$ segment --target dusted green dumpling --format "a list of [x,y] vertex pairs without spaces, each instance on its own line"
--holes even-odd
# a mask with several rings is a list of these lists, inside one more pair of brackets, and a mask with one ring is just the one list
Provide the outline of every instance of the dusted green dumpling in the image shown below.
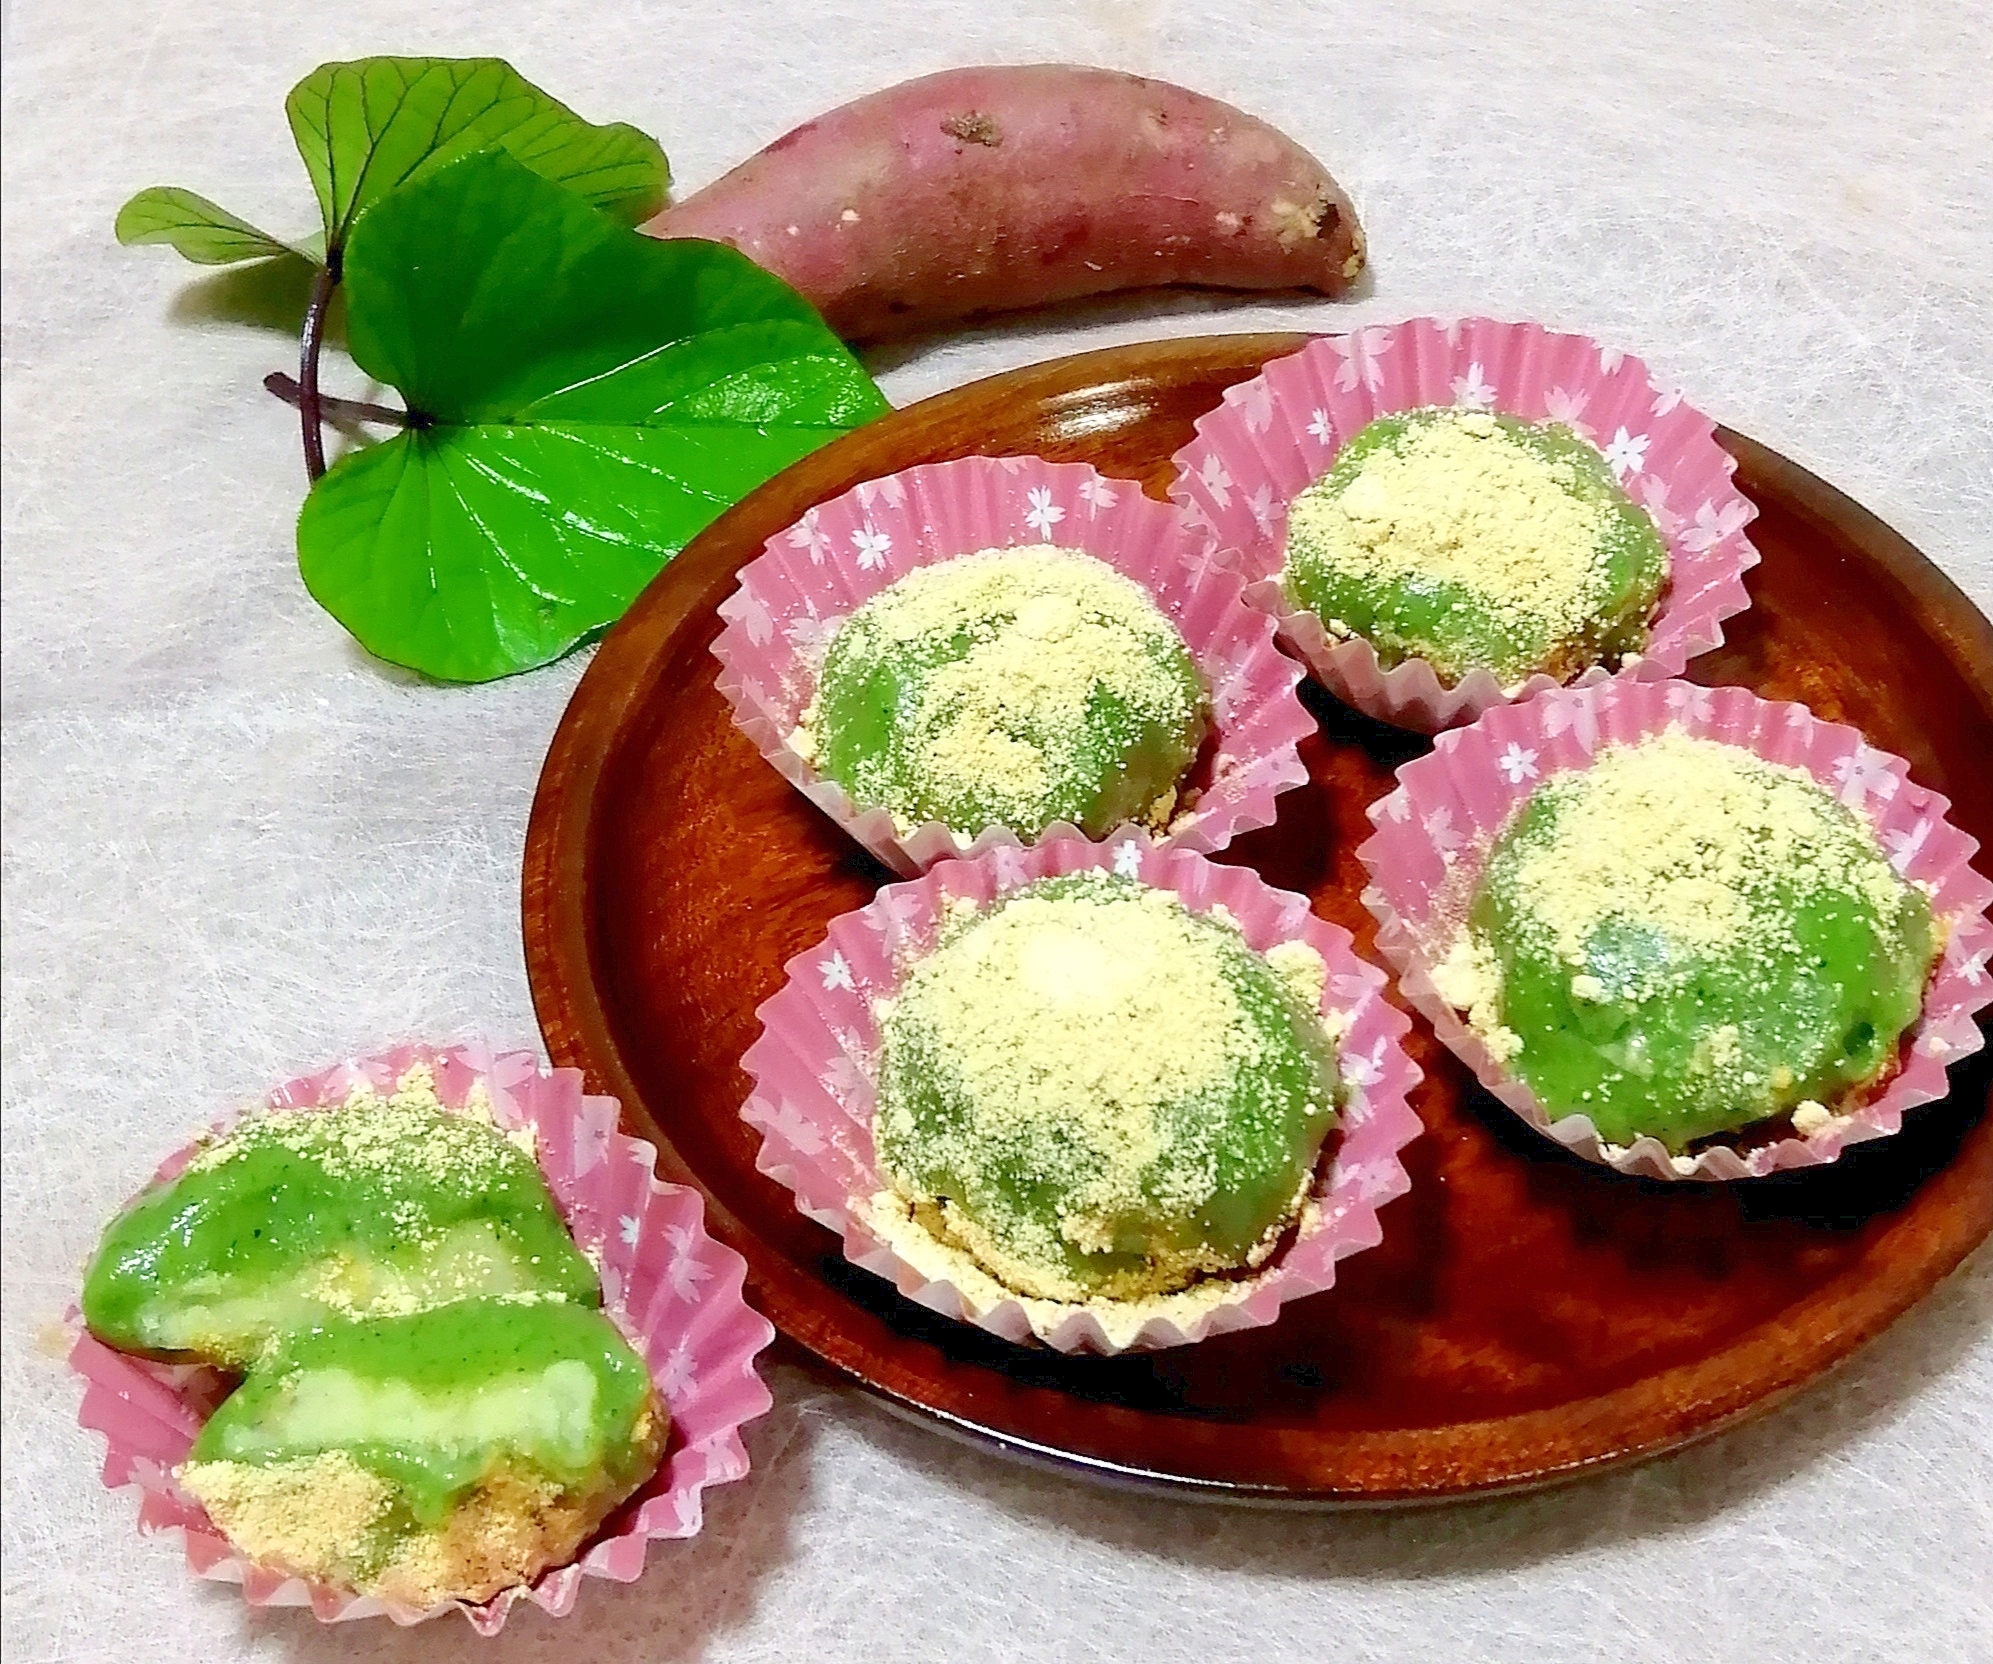
[[1591,767],[1547,779],[1491,849],[1462,934],[1433,980],[1554,1118],[1581,1112],[1616,1146],[1649,1134],[1677,1153],[1695,1140],[1787,1114],[1802,1134],[1820,1130],[1848,1094],[1892,1068],[1940,946],[1928,897],[1893,870],[1866,824],[1801,771],[1678,730],[1600,752]]
[[1037,881],[960,924],[912,968],[884,1015],[875,1138],[882,1172],[918,1221],[1017,1293],[1063,1301],[1144,1299],[1264,1262],[1299,1213],[1334,1113],[1337,1087],[1333,1045],[1316,1013],[1325,971],[1320,957],[1301,943],[1258,955],[1227,920],[1190,911],[1173,895],[1128,879],[1091,872]]
[[1376,418],[1353,436],[1326,473],[1290,504],[1283,584],[1292,605],[1315,613],[1333,635],[1368,640],[1387,669],[1409,658],[1427,659],[1447,686],[1477,668],[1488,668],[1505,687],[1541,672],[1563,681],[1597,663],[1613,667],[1647,642],[1647,626],[1668,574],[1668,553],[1650,518],[1621,489],[1603,455],[1565,425],[1443,407],[1425,407]]
[[417,1070],[387,1099],[361,1094],[341,1108],[260,1115],[203,1149],[176,1178],[148,1190],[110,1225],[85,1278],[82,1316],[98,1339],[127,1350],[247,1367],[279,1333],[331,1319],[410,1311],[469,1296],[542,1293],[591,1304],[601,1301],[597,1273],[572,1242],[534,1158],[481,1117],[444,1110],[425,1071]]
[[656,1469],[667,1420],[642,1360],[601,1312],[565,1302],[477,1299],[410,1315],[336,1324],[284,1337],[204,1425],[178,1477],[235,1545],[262,1564],[423,1609],[448,1598],[478,1602],[570,1560],[607,1515]]
[[914,570],[871,598],[842,625],[829,648],[817,691],[793,743],[862,808],[885,808],[903,830],[937,820],[967,840],[998,823],[1029,839],[1061,820],[1099,837],[1126,821],[1166,828],[1207,727],[1207,693],[1181,635],[1141,587],[1089,555],[1049,547],[988,551]]

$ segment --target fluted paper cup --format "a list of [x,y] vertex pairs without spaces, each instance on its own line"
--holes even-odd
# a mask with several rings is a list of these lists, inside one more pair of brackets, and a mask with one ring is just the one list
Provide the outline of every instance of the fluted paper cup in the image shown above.
[[1315,725],[1298,698],[1299,671],[1274,644],[1271,622],[1241,600],[1242,580],[1205,559],[1203,538],[1187,529],[1174,509],[1084,464],[1055,464],[1036,457],[973,457],[914,468],[867,483],[810,511],[741,571],[737,590],[718,608],[727,625],[712,647],[722,666],[718,681],[739,726],[779,772],[882,862],[907,877],[940,860],[1022,842],[1010,829],[994,825],[963,836],[937,821],[901,828],[884,808],[860,806],[795,750],[791,740],[814,693],[831,636],[868,599],[917,568],[990,549],[1048,544],[1089,554],[1141,586],[1181,633],[1211,695],[1213,733],[1200,760],[1193,799],[1182,804],[1166,831],[1166,843],[1206,854],[1219,850],[1240,832],[1272,823],[1277,795],[1307,778],[1297,747]]
[[[1894,1134],[1910,1108],[1945,1096],[1947,1066],[1983,1045],[1974,1015],[1993,1000],[1993,976],[1987,969],[1993,926],[1985,915],[1993,885],[1969,865],[1977,841],[1945,820],[1949,801],[1909,779],[1907,762],[1870,746],[1856,729],[1822,721],[1801,705],[1766,701],[1744,689],[1621,679],[1491,710],[1470,726],[1440,735],[1433,752],[1400,768],[1397,788],[1369,809],[1378,831],[1357,851],[1371,878],[1362,898],[1379,922],[1378,945],[1398,971],[1400,989],[1487,1089],[1537,1130],[1583,1157],[1628,1174],[1663,1180],[1726,1181],[1827,1164],[1855,1144]],[[1600,748],[1664,732],[1672,726],[1802,770],[1867,820],[1896,871],[1926,890],[1947,940],[1895,1073],[1876,1094],[1847,1108],[1813,1136],[1792,1133],[1741,1152],[1720,1144],[1677,1157],[1651,1136],[1624,1147],[1604,1143],[1588,1116],[1552,1120],[1527,1086],[1508,1072],[1434,985],[1431,973],[1456,936],[1492,841],[1544,779],[1587,766]]]
[[[1037,1341],[1061,1351],[1105,1353],[1172,1347],[1275,1321],[1283,1302],[1332,1287],[1338,1261],[1382,1239],[1378,1209],[1411,1186],[1399,1153],[1422,1129],[1407,1097],[1421,1076],[1401,1044],[1410,1020],[1384,998],[1385,975],[1354,954],[1349,933],[1312,915],[1305,897],[1273,889],[1246,868],[1219,865],[1127,829],[1098,844],[1067,831],[1024,851],[1002,845],[977,857],[940,863],[918,881],[884,887],[871,904],[834,921],[823,944],[789,962],[786,985],[759,1009],[764,1031],[742,1060],[754,1086],[741,1115],[764,1136],[756,1165],[794,1193],[799,1210],[841,1236],[846,1259],[891,1281],[907,1299],[1015,1342]],[[872,1200],[886,1190],[872,1142],[879,1002],[893,997],[908,966],[935,943],[947,903],[958,896],[983,905],[1038,878],[1082,871],[1113,871],[1176,894],[1194,913],[1224,908],[1256,951],[1299,940],[1321,955],[1327,970],[1321,1009],[1340,1031],[1336,1054],[1345,1097],[1298,1228],[1264,1267],[1236,1280],[1212,1279],[1182,1294],[1141,1302],[1063,1302],[1019,1296],[983,1275],[956,1276],[932,1263],[928,1238],[896,1248],[873,1228]]]
[[[1641,360],[1580,335],[1553,332],[1535,323],[1422,318],[1319,339],[1226,391],[1220,405],[1197,421],[1195,439],[1176,455],[1171,495],[1205,536],[1207,549],[1245,578],[1247,600],[1277,618],[1281,639],[1337,697],[1379,720],[1430,734],[1560,684],[1544,673],[1505,688],[1484,668],[1448,686],[1429,662],[1415,657],[1386,670],[1368,641],[1333,636],[1314,613],[1292,607],[1282,587],[1288,504],[1326,472],[1345,443],[1375,418],[1422,406],[1448,406],[1564,423],[1600,448],[1622,486],[1652,518],[1668,549],[1669,573],[1644,651],[1618,672],[1642,680],[1667,679],[1723,640],[1722,621],[1749,606],[1742,574],[1760,558],[1743,531],[1757,509],[1733,487],[1735,460],[1715,442],[1713,422],[1654,381]],[[1567,685],[1590,686],[1612,673],[1594,665]]]
[[[118,1352],[78,1328],[69,1361],[86,1385],[78,1421],[108,1439],[102,1479],[108,1487],[137,1486],[141,1530],[181,1530],[188,1564],[201,1577],[238,1584],[251,1606],[308,1605],[322,1622],[385,1615],[404,1625],[460,1610],[480,1635],[495,1635],[522,1598],[557,1617],[570,1611],[584,1576],[631,1582],[643,1572],[650,1540],[693,1536],[701,1528],[704,1487],[743,1478],[749,1465],[739,1429],[771,1407],[754,1358],[773,1338],[772,1326],[743,1302],[744,1260],[706,1235],[699,1192],[654,1178],[655,1149],[619,1132],[616,1099],[584,1095],[579,1070],[543,1071],[533,1054],[462,1045],[441,1048],[409,1046],[291,1082],[270,1095],[270,1109],[334,1108],[360,1087],[388,1095],[411,1068],[427,1067],[446,1106],[462,1108],[479,1087],[500,1129],[531,1128],[538,1161],[570,1232],[600,1271],[607,1313],[644,1357],[672,1419],[667,1451],[655,1475],[622,1505],[573,1562],[477,1605],[453,1601],[418,1611],[253,1564],[227,1540],[173,1477],[205,1419],[230,1389],[230,1380],[209,1367],[165,1365]],[[176,1176],[202,1146],[193,1143],[163,1162],[154,1182]]]

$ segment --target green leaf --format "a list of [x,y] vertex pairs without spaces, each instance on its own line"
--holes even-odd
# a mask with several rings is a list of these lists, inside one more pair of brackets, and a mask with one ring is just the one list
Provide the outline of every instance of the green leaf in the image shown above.
[[153,187],[138,192],[119,211],[114,228],[118,241],[125,246],[166,243],[191,262],[207,265],[222,265],[305,252],[263,231],[195,193],[178,187]]
[[300,566],[310,591],[375,655],[449,681],[481,681],[548,662],[615,620],[668,559],[728,507],[789,463],[889,407],[850,354],[795,291],[729,247],[695,240],[655,241],[618,225],[498,151],[467,158],[387,197],[357,224],[345,257],[349,348],[362,371],[399,389],[422,426],[343,459],[314,486],[298,524]]
[[529,169],[633,225],[661,207],[670,181],[666,160],[656,141],[627,124],[591,125],[526,81],[502,60],[380,57],[323,65],[293,88],[285,103],[290,126],[318,196],[327,246],[340,249],[359,215],[394,189],[479,151],[503,148]]

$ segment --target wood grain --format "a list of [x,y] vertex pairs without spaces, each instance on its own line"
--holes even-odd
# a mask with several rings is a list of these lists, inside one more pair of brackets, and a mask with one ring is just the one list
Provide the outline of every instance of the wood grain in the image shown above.
[[[1992,1053],[1954,1070],[1952,1097],[1829,1169],[1726,1187],[1663,1186],[1619,1177],[1559,1151],[1510,1118],[1417,1023],[1411,1042],[1428,1078],[1414,1100],[1428,1130],[1406,1152],[1415,1187],[1384,1211],[1384,1243],[1347,1263],[1333,1292],[1289,1306],[1275,1326],[1174,1351],[1100,1361],[1027,1351],[925,1312],[841,1260],[834,1240],[752,1165],[759,1139],[737,1119],[748,1085],[737,1064],[784,964],[886,877],[776,775],[731,725],[708,649],[736,569],[813,503],[910,464],[987,451],[1086,460],[1162,495],[1170,457],[1222,390],[1302,339],[1261,334],[1160,343],[1064,359],[969,386],[897,413],[806,459],[734,509],[681,555],[608,637],[579,687],[548,755],[529,830],[523,891],[527,965],[550,1054],[622,1100],[631,1129],[659,1143],[662,1173],[706,1192],[712,1232],[748,1258],[750,1299],[805,1351],[912,1415],[1029,1459],[1106,1479],[1248,1499],[1320,1504],[1438,1499],[1528,1487],[1658,1454],[1768,1408],[1846,1356],[1913,1304],[1993,1228]],[[1722,435],[1761,514],[1752,609],[1693,674],[1804,702],[1908,758],[1918,779],[1952,797],[1957,824],[1993,846],[1993,627],[1909,544],[1823,482],[1746,438]],[[1227,850],[1372,945],[1354,850],[1369,831],[1363,808],[1428,741],[1370,723],[1310,689],[1321,733],[1305,747],[1312,783],[1285,796],[1279,822]]]

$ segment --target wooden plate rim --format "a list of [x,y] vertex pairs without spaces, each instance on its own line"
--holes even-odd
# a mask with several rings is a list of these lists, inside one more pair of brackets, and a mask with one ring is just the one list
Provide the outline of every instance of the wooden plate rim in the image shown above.
[[[1245,1430],[1334,1448],[1344,1458],[1331,1465],[1368,1477],[1314,1489],[1240,1483],[1119,1462],[1092,1450],[1052,1445],[928,1401],[923,1375],[856,1342],[822,1318],[803,1290],[824,1288],[707,1193],[708,1229],[747,1258],[751,1299],[803,1351],[912,1421],[1038,1466],[1136,1489],[1267,1505],[1356,1506],[1461,1500],[1527,1490],[1639,1462],[1705,1438],[1769,1410],[1854,1353],[1927,1293],[1993,1230],[1993,1209],[1948,1208],[1949,1190],[1970,1182],[1956,1157],[1922,1187],[1929,1204],[1891,1224],[1891,1236],[1935,1215],[1953,1228],[1924,1235],[1908,1269],[1882,1287],[1827,1288],[1788,1311],[1779,1338],[1750,1331],[1724,1350],[1577,1404],[1431,1429],[1325,1433],[1272,1429]],[[909,406],[806,458],[717,521],[658,577],[606,637],[578,685],[549,746],[529,820],[521,883],[525,960],[536,1011],[552,1061],[584,1071],[590,1090],[615,1094],[659,1148],[661,1176],[705,1189],[634,1085],[593,980],[587,881],[598,791],[625,724],[640,710],[679,630],[726,595],[737,564],[728,551],[730,525],[775,489],[799,503],[820,501],[848,487],[843,457],[857,439],[877,443],[881,427],[936,425],[991,398],[1077,408],[1139,380],[1239,379],[1311,338],[1300,334],[1234,334],[1161,341],[1067,356],[986,378]],[[1739,460],[1739,475],[1839,538],[1852,533],[1906,598],[1965,681],[1993,713],[1993,626],[1946,575],[1882,520],[1806,469],[1746,436],[1719,428],[1718,438]],[[1725,1361],[1746,1345],[1771,1353],[1770,1364],[1743,1380],[1723,1381]],[[1811,1308],[1833,1294],[1834,1321],[1814,1323]],[[1497,1472],[1474,1459],[1497,1448],[1510,1458]]]

